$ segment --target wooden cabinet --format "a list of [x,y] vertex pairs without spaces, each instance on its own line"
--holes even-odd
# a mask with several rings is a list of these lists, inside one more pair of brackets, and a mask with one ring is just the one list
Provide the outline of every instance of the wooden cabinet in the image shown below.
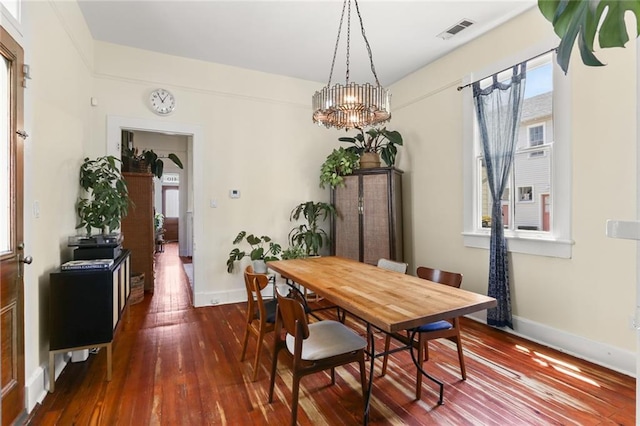
[[93,269],[57,271],[50,274],[49,314],[50,339],[50,364],[49,368],[50,380],[49,390],[53,393],[55,382],[55,370],[54,355],[61,352],[98,347],[106,347],[108,360],[108,376],[110,380],[111,364],[111,344],[116,326],[121,318],[130,292],[130,251],[124,250],[109,269]]
[[376,265],[378,259],[383,258],[399,261],[403,261],[402,206],[402,171],[394,168],[379,168],[358,170],[351,175],[345,177],[345,185],[333,189],[331,193],[331,202],[336,206],[337,216],[332,222],[332,254]]
[[153,175],[144,173],[123,173],[128,189],[131,204],[126,217],[122,219],[121,230],[124,237],[122,246],[131,251],[132,273],[144,273],[144,290],[150,292],[154,291],[154,264],[155,242],[154,213],[154,194]]

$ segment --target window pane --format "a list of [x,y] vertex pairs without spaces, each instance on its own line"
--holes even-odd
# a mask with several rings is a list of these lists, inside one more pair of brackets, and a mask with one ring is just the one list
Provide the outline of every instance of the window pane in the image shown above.
[[0,253],[4,253],[10,251],[10,187],[11,181],[10,160],[11,156],[9,127],[9,115],[8,111],[9,103],[9,63],[3,56],[0,68],[0,154],[0,226]]
[[551,186],[551,167],[553,144],[553,85],[551,57],[545,57],[545,62],[532,63],[527,72],[526,88],[519,137],[512,171],[514,178],[514,225],[512,229],[536,231],[550,231]]

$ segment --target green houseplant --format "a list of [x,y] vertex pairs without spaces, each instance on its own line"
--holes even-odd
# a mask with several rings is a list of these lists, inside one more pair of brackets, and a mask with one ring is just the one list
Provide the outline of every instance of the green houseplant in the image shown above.
[[[604,66],[593,53],[596,34],[601,48],[623,47],[629,39],[623,14],[628,10],[636,14],[636,20],[640,20],[640,0],[623,1],[619,0],[538,0],[538,7],[545,18],[553,24],[554,31],[561,39],[558,49],[557,61],[563,71],[567,74],[572,49],[577,38],[582,61],[587,66]],[[636,38],[640,33],[640,23],[636,29]],[[602,17],[606,9],[606,15]]]
[[280,244],[273,242],[269,236],[256,236],[252,234],[247,235],[246,231],[241,231],[233,241],[233,245],[241,243],[244,239],[249,244],[251,249],[248,253],[237,248],[232,249],[227,260],[227,270],[229,273],[233,272],[235,262],[246,256],[250,258],[253,263],[255,273],[266,273],[266,266],[265,262],[278,260],[277,255],[281,252],[281,248]]
[[[126,171],[148,171],[158,178],[162,177],[164,169],[164,161],[152,150],[143,149],[139,154],[137,147],[132,149],[124,149],[123,164]],[[177,154],[171,153],[166,156],[169,159],[181,169],[183,169],[183,165]]]
[[76,210],[80,220],[75,229],[84,227],[89,237],[93,228],[100,229],[103,235],[120,227],[122,217],[126,216],[129,202],[127,186],[115,162],[119,160],[113,156],[104,156],[93,160],[86,158],[80,168],[79,181],[81,187],[85,192],[84,196],[79,198],[76,204]]
[[325,189],[325,185],[329,185],[332,189],[340,185],[344,185],[344,180],[343,176],[351,174],[354,170],[358,168],[358,164],[359,158],[357,153],[348,150],[342,147],[338,149],[334,149],[327,157],[325,161],[321,166],[320,175],[320,187]]
[[296,259],[308,257],[305,248],[299,245],[295,244],[283,250],[281,254],[282,260]]
[[[360,168],[378,167],[380,163],[380,158],[389,166],[395,165],[395,160],[397,153],[397,146],[403,146],[403,139],[401,135],[398,131],[392,131],[385,128],[371,128],[365,132],[362,128],[355,128],[360,132],[354,137],[340,137],[338,141],[354,144],[346,149],[355,153],[360,157]],[[366,158],[367,154],[374,158]]]
[[307,256],[317,256],[325,243],[329,243],[329,237],[324,229],[320,228],[319,222],[335,216],[336,212],[335,208],[331,203],[307,201],[296,206],[292,211],[290,216],[290,220],[299,220],[302,215],[307,222],[295,227],[290,231],[289,236],[290,244],[294,246],[299,246],[303,248]]

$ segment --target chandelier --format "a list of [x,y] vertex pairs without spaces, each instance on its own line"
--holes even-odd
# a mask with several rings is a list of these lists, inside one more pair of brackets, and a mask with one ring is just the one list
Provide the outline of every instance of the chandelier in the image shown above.
[[[357,0],[353,0],[359,20],[362,33],[370,62],[371,70],[375,79],[375,86],[369,83],[357,84],[349,81],[351,0],[344,0],[342,12],[328,83],[321,91],[317,91],[312,97],[313,117],[313,122],[328,128],[333,127],[339,129],[361,128],[385,122],[391,118],[390,107],[390,92],[380,85],[373,61],[370,46],[366,36]],[[338,83],[331,87],[331,82],[346,8],[347,12],[346,74],[346,80],[344,85]]]

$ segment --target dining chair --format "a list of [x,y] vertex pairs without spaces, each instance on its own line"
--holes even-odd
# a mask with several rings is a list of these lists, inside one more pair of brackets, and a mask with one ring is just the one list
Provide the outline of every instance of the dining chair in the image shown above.
[[254,273],[252,266],[247,266],[244,273],[244,276],[248,302],[246,316],[246,326],[243,341],[243,345],[241,357],[241,361],[244,361],[246,352],[249,334],[255,335],[257,340],[253,369],[252,381],[256,381],[264,336],[268,333],[274,331],[275,327],[276,309],[277,300],[273,299],[265,301],[262,296],[261,292],[267,285],[269,280],[267,275]]
[[380,258],[378,261],[377,266],[384,269],[393,271],[405,274],[407,270],[408,264],[402,262],[394,261],[384,258]]
[[[428,360],[428,341],[442,338],[446,338],[456,343],[459,360],[462,379],[466,381],[466,372],[460,335],[460,329],[459,318],[457,317],[451,320],[442,320],[422,325],[416,329],[418,337],[418,364],[420,365],[426,360]],[[451,272],[425,267],[417,267],[417,277],[440,284],[447,285],[452,287],[459,288],[462,282],[463,274]],[[420,399],[422,387],[422,373],[417,369],[416,392],[416,399]],[[388,355],[385,355],[383,359],[382,371],[381,375],[384,376],[387,368]],[[385,338],[385,352],[388,352],[390,344],[390,335]]]
[[269,393],[269,402],[273,403],[273,397],[278,358],[280,351],[284,349],[292,359],[293,380],[292,385],[292,405],[291,424],[295,425],[297,421],[297,415],[300,380],[304,376],[331,368],[331,382],[335,385],[335,367],[355,362],[359,363],[363,400],[366,393],[365,388],[365,373],[364,356],[365,340],[343,324],[332,320],[324,320],[312,323],[308,323],[303,305],[297,300],[283,296],[277,291],[277,311],[272,361],[271,377]]

